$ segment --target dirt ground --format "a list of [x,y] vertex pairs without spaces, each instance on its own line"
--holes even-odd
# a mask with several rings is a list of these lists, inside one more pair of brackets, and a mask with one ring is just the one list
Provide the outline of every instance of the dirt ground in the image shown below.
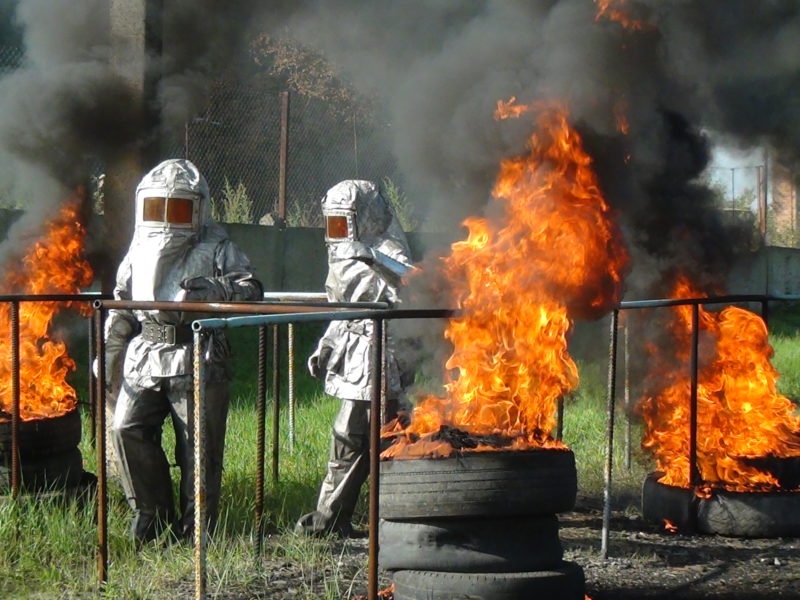
[[[582,565],[586,578],[586,593],[593,600],[695,600],[699,599],[736,600],[800,599],[800,538],[768,539],[748,539],[701,535],[693,536],[674,534],[654,528],[635,515],[631,516],[615,513],[612,518],[609,542],[609,557],[605,560],[600,557],[602,514],[599,506],[587,506],[579,501],[576,511],[560,515],[560,536],[565,553],[564,558]],[[351,559],[358,560],[359,555],[366,561],[367,541],[362,539],[343,542],[354,551]],[[362,587],[353,590],[362,594],[366,591],[366,570]],[[387,574],[381,573],[381,585],[388,584]]]
[[[575,511],[559,515],[561,540],[565,559],[577,563],[583,568],[586,579],[586,594],[593,600],[745,600],[800,599],[800,538],[768,539],[749,539],[702,535],[692,536],[669,533],[643,522],[634,511],[613,514],[609,542],[609,558],[600,558],[602,511],[597,502],[583,502],[579,499]],[[297,586],[300,579],[308,580],[307,568],[289,561],[264,566],[264,577],[246,590],[230,591],[224,598],[249,599],[294,600],[301,595],[300,588],[307,594],[308,586]],[[339,558],[336,575],[340,582],[347,582],[347,589],[342,592],[341,600],[366,600],[368,538],[331,541]],[[383,589],[391,583],[390,574],[379,572],[379,586]],[[326,587],[320,582],[319,597],[325,597]],[[326,578],[319,573],[316,578],[321,582]],[[390,594],[381,598],[393,600]]]
[[733,600],[800,599],[800,538],[773,539],[748,539],[701,535],[691,536],[658,531],[638,518],[615,515],[612,519],[609,541],[609,556],[605,561],[599,556],[602,514],[599,510],[581,510],[560,516],[560,535],[566,558],[581,565],[585,571],[588,595],[594,600],[620,600],[649,599],[668,600],[722,599]]

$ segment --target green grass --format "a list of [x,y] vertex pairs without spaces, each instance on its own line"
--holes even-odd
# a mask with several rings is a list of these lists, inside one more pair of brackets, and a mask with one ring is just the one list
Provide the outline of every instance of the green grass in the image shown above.
[[[255,590],[264,595],[275,584],[276,571],[282,563],[299,565],[301,576],[290,582],[298,599],[335,600],[363,592],[365,563],[355,570],[341,557],[347,548],[330,540],[310,540],[292,535],[291,527],[298,516],[313,508],[327,458],[330,430],[339,401],[321,394],[321,385],[307,374],[304,363],[323,327],[306,325],[296,327],[297,403],[295,444],[289,447],[287,411],[283,410],[280,425],[280,478],[276,484],[271,475],[271,406],[267,410],[265,506],[267,537],[260,560],[254,556],[254,519],[257,419],[255,406],[257,334],[255,330],[231,330],[236,375],[229,418],[219,531],[208,548],[209,597],[252,598]],[[96,583],[94,506],[22,495],[17,502],[0,502],[0,599],[80,599],[100,597]],[[118,487],[112,481],[109,499],[109,583],[103,596],[111,600],[181,598],[193,596],[193,547],[184,545],[134,547],[128,536],[129,510]],[[600,507],[602,500],[606,439],[606,365],[604,361],[580,363],[581,385],[565,405],[564,439],[576,455],[580,495]],[[651,469],[650,460],[639,451],[640,427],[633,419],[632,430],[631,469],[626,468],[624,435],[627,420],[621,409],[616,416],[615,452],[613,465],[615,510],[636,510],[643,476]],[[800,359],[799,319],[795,313],[775,315],[772,340],[776,351],[774,362],[781,374],[781,392],[800,399],[800,382],[796,373]],[[86,421],[82,448],[86,470],[97,472]],[[79,370],[73,380],[79,390],[85,379]],[[165,443],[171,453],[170,427],[165,427]],[[363,497],[357,517],[366,520]]]

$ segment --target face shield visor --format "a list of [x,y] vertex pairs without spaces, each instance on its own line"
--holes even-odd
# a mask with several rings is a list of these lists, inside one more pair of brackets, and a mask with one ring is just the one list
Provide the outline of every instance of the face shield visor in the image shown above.
[[162,228],[195,229],[198,222],[199,202],[195,199],[184,197],[170,197],[145,195],[141,200],[137,216],[138,224],[145,227]]
[[357,239],[357,231],[354,211],[342,210],[326,210],[324,213],[326,229],[325,238],[327,242],[345,241],[346,240],[353,241]]

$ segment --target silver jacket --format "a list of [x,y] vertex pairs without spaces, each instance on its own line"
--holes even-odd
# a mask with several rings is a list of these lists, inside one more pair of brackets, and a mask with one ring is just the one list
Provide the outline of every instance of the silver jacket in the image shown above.
[[[351,212],[354,216],[355,230],[349,239],[326,240],[328,253],[328,273],[325,286],[328,300],[334,302],[387,302],[393,305],[399,301],[398,291],[403,275],[412,269],[408,243],[392,209],[375,184],[367,181],[346,180],[331,188],[322,200],[323,214]],[[371,320],[354,321],[332,321],[309,360],[309,369],[314,376],[324,379],[326,393],[343,399],[370,401],[370,374],[372,370],[370,347],[374,329]],[[389,335],[386,356],[386,387],[388,396],[395,398],[400,391],[399,369],[392,351],[392,343]]]
[[[248,258],[228,237],[224,229],[210,219],[208,186],[203,177],[190,161],[174,159],[161,163],[143,178],[136,191],[136,229],[129,249],[118,269],[114,297],[118,299],[166,301],[208,301],[259,300],[263,297],[262,285],[254,277]],[[107,372],[113,390],[121,373],[128,384],[157,390],[160,378],[192,374],[192,346],[188,331],[189,323],[204,315],[172,311],[110,310],[105,324]],[[192,223],[177,227],[166,223],[156,225],[142,221],[142,199],[151,196],[191,198],[196,201]],[[206,375],[211,380],[229,380],[227,359],[231,351],[223,334],[214,332],[205,350]],[[142,326],[147,323],[174,327],[184,335],[175,343],[148,341],[142,334]]]

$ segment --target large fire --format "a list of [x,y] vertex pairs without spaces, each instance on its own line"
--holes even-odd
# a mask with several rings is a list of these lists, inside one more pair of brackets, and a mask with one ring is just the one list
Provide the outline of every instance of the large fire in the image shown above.
[[[718,312],[708,312],[701,306],[699,310],[700,343],[697,394],[697,463],[704,488],[698,493],[707,493],[709,488],[722,488],[732,491],[764,491],[786,489],[774,469],[763,468],[773,459],[800,458],[800,418],[792,401],[777,391],[777,372],[770,362],[773,353],[764,321],[757,315],[741,308],[730,306]],[[690,378],[689,367],[692,307],[674,306],[670,333],[675,345],[668,351],[678,353],[679,369],[669,368],[653,347],[657,364],[652,377],[660,382],[657,391],[644,397],[640,405],[645,424],[643,447],[654,455],[658,471],[665,473],[658,481],[664,484],[688,488],[690,484],[689,460],[690,400]],[[705,297],[684,278],[680,278],[674,293],[675,298]]]
[[[26,420],[60,416],[75,408],[77,401],[76,391],[66,382],[66,375],[75,368],[75,362],[68,356],[64,342],[51,339],[49,328],[53,317],[66,303],[38,301],[20,303],[19,327],[20,331],[20,418]],[[4,279],[0,287],[0,294],[77,294],[92,281],[93,271],[82,255],[85,230],[78,218],[79,199],[73,198],[61,210],[57,217],[46,225],[44,239],[35,242],[23,257],[15,257],[4,266]],[[12,410],[10,305],[4,304],[0,309],[0,418],[8,419]],[[75,306],[79,310],[89,310],[86,306]]]
[[574,317],[598,317],[619,301],[628,257],[610,210],[603,197],[579,135],[569,124],[566,109],[555,105],[521,106],[512,101],[498,103],[496,118],[518,117],[535,109],[537,130],[528,141],[528,154],[502,161],[492,194],[502,208],[502,219],[469,218],[464,222],[469,237],[454,244],[442,265],[461,315],[450,320],[445,335],[455,349],[446,364],[446,397],[428,396],[415,406],[407,429],[394,422],[383,433],[396,438],[394,444],[384,452],[383,457],[446,456],[454,449],[442,432],[456,430],[480,439],[474,450],[564,447],[551,437],[558,400],[578,385],[578,370],[567,350],[567,334]]

